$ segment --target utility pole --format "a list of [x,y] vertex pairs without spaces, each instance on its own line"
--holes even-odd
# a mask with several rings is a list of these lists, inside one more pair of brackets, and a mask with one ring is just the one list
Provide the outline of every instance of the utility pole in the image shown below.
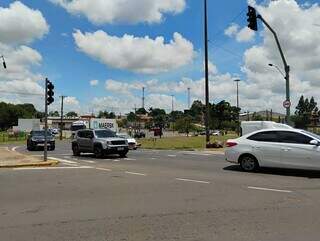
[[209,75],[208,56],[208,37],[207,10],[207,0],[204,0],[204,31],[205,51],[205,106],[206,104],[205,111],[205,119],[206,139],[206,144],[210,143],[209,123]]
[[172,99],[172,113],[174,110],[174,95],[171,95]]
[[235,79],[237,80],[233,80],[236,82],[237,90],[237,109],[238,113],[237,120],[238,118],[237,122],[238,120],[237,131],[239,136],[240,134],[240,117],[239,102],[239,83],[241,80],[239,79]]
[[188,92],[188,109],[192,108],[191,107],[190,104],[191,100],[190,102],[191,99],[190,96],[191,98],[190,94],[190,90],[191,90],[189,86],[187,90]]
[[61,116],[60,121],[60,140],[64,139],[63,138],[63,114],[64,102],[64,98],[68,97],[66,96],[60,96],[61,100],[61,113],[60,118]]
[[145,87],[142,87],[142,107],[144,110],[145,106]]

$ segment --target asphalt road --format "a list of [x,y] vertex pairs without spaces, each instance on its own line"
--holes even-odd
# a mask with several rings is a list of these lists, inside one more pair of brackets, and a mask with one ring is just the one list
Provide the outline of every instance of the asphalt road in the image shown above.
[[[279,240],[284,241],[319,240],[320,232],[319,216],[320,172],[312,172],[270,169],[266,169],[256,173],[243,173],[238,167],[225,162],[223,156],[204,152],[139,150],[130,152],[125,159],[114,156],[103,159],[95,159],[91,154],[75,158],[71,155],[70,144],[58,142],[56,151],[49,152],[49,156],[60,160],[62,164],[54,168],[29,168],[0,170],[0,241],[36,240],[43,241],[91,241],[132,240],[136,241],[153,240],[180,240],[184,241],[221,240],[239,240],[252,241]],[[14,149],[20,152],[28,152],[21,146]],[[41,152],[32,152],[31,155],[41,155]]]

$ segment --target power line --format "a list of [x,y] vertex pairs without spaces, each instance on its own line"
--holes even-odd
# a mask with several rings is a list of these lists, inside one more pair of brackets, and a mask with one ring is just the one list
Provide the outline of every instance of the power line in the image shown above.
[[17,92],[11,91],[6,91],[0,90],[0,93],[13,94],[23,95],[38,96],[42,96],[43,98],[43,94],[28,93]]
[[212,35],[210,39],[214,39],[216,36],[220,35],[221,32],[225,30],[226,26],[227,28],[229,24],[233,22],[243,14],[247,9],[247,7],[243,8],[235,17],[233,17],[230,21],[229,20],[227,25],[224,25],[224,27],[222,27]]
[[223,47],[223,45],[219,45],[215,44],[210,41],[208,42],[215,47],[220,49],[234,56],[242,59],[244,57],[242,56],[241,55],[236,53],[233,51]]

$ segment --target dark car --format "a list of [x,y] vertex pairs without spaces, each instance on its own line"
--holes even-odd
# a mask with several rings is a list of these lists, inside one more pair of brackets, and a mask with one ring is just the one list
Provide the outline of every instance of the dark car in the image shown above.
[[145,138],[146,134],[142,131],[136,131],[138,132],[134,133],[134,138]]
[[[30,151],[36,150],[39,148],[44,148],[45,138],[45,131],[43,130],[39,130],[37,131],[31,131],[29,135],[28,134],[27,145],[27,149]],[[54,137],[49,130],[47,133],[47,144],[48,150],[55,150],[55,141]]]

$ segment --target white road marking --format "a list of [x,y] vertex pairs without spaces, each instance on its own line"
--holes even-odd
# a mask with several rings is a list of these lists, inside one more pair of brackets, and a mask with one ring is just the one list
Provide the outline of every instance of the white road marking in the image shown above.
[[151,160],[156,160],[156,158],[151,158]]
[[112,170],[111,169],[101,168],[96,168],[94,169],[105,171],[111,172]]
[[95,161],[85,160],[81,160],[81,161],[92,164],[96,162]]
[[168,155],[168,157],[176,157],[178,155]]
[[193,155],[206,156],[210,156],[210,154],[202,153],[188,152],[190,153],[185,152],[182,154],[187,155]]
[[17,151],[15,150],[21,146],[16,146],[10,149],[13,151]]
[[176,180],[188,182],[193,182],[197,183],[210,184],[210,182],[197,180],[189,179],[180,178],[176,178]]
[[77,164],[77,162],[72,161],[59,158],[52,157],[48,157],[48,159],[50,159],[62,162],[62,163]]
[[120,160],[116,159],[114,160],[112,161],[114,162],[120,162]]
[[126,171],[125,173],[133,175],[146,176],[146,174],[142,173],[132,172]]
[[14,168],[12,169],[16,171],[25,170],[54,170],[71,169],[92,169],[92,167],[88,166],[71,166],[67,167],[34,167],[18,168]]
[[134,161],[137,159],[131,158],[125,158],[125,160]]
[[279,192],[288,193],[292,193],[292,191],[288,190],[284,190],[274,189],[266,188],[258,187],[248,186],[248,189],[258,190],[267,191]]

